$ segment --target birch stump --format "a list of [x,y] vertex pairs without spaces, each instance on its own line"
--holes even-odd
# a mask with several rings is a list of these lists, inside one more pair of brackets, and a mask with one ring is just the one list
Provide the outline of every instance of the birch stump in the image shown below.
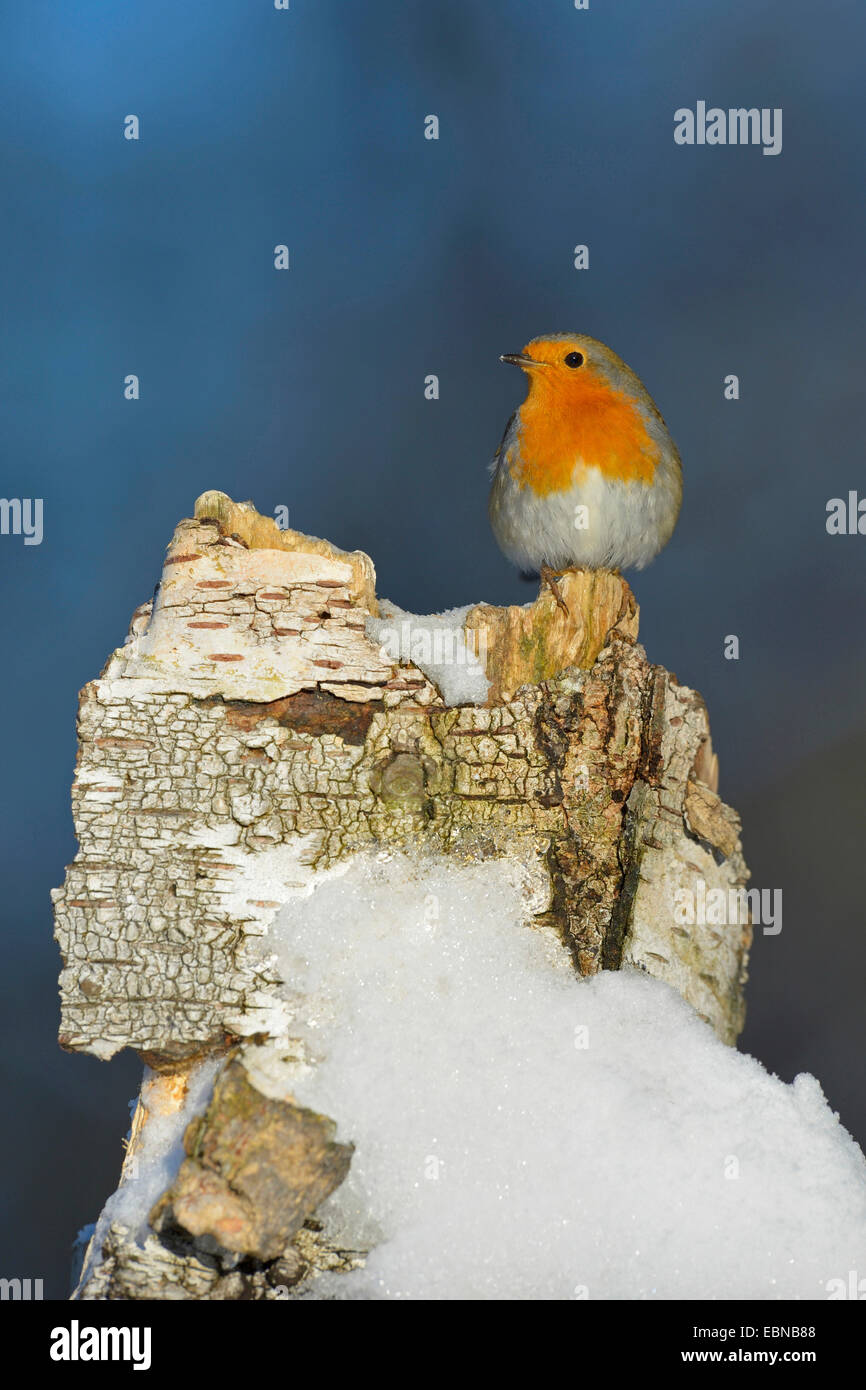
[[[747,879],[737,815],[720,800],[706,710],[701,697],[648,660],[637,640],[639,611],[627,582],[611,572],[574,571],[561,580],[567,617],[545,590],[527,607],[475,606],[460,614],[448,653],[423,650],[424,619],[412,619],[409,645],[387,640],[410,622],[377,600],[371,559],[288,529],[215,491],[174,531],[154,600],[135,611],[127,641],[81,694],[73,804],[79,850],[53,900],[61,953],[62,1047],[107,1059],[124,1047],[136,1048],[147,1066],[116,1198],[148,1168],[155,1134],[184,1134],[184,1162],[149,1205],[146,1229],[134,1232],[110,1200],[85,1256],[78,1298],[284,1298],[321,1268],[351,1268],[361,1254],[335,1248],[314,1212],[349,1169],[351,1149],[335,1142],[335,1122],[275,1096],[261,1059],[286,1027],[261,942],[278,911],[331,867],[373,846],[434,850],[461,863],[506,856],[529,866],[536,882],[537,922],[557,929],[580,974],[636,967],[674,986],[726,1043],[734,1044],[743,1024],[743,987],[751,931],[746,912],[731,926],[684,922],[675,904],[698,889],[740,893]],[[443,672],[463,660],[473,701],[446,700]]]

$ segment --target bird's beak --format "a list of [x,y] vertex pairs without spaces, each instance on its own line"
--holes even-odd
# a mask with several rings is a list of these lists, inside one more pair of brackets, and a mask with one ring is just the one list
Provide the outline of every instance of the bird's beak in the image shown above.
[[547,365],[523,354],[509,354],[500,355],[500,362],[516,365],[526,369],[541,367]]

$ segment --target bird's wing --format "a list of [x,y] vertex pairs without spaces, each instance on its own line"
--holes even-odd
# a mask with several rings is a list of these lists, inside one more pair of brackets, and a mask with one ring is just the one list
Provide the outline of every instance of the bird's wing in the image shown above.
[[510,417],[507,423],[501,439],[496,451],[488,466],[488,471],[491,476],[495,475],[516,419],[517,411],[515,410]]

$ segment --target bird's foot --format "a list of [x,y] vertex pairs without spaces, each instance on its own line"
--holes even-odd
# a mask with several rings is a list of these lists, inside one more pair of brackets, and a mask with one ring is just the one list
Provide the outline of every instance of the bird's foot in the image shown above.
[[564,571],[555,571],[546,565],[541,565],[540,570],[541,583],[549,588],[558,606],[566,616],[570,617],[569,610],[558,586],[557,579],[561,577]]

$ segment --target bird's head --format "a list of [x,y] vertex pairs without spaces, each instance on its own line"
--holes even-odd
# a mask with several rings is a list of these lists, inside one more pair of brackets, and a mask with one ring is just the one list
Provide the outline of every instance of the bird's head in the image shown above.
[[553,334],[531,340],[520,353],[502,355],[501,361],[520,366],[529,378],[527,399],[540,404],[544,402],[566,411],[570,405],[583,411],[594,402],[600,403],[612,393],[626,392],[633,397],[644,392],[640,382],[621,359],[601,342],[582,334]]

